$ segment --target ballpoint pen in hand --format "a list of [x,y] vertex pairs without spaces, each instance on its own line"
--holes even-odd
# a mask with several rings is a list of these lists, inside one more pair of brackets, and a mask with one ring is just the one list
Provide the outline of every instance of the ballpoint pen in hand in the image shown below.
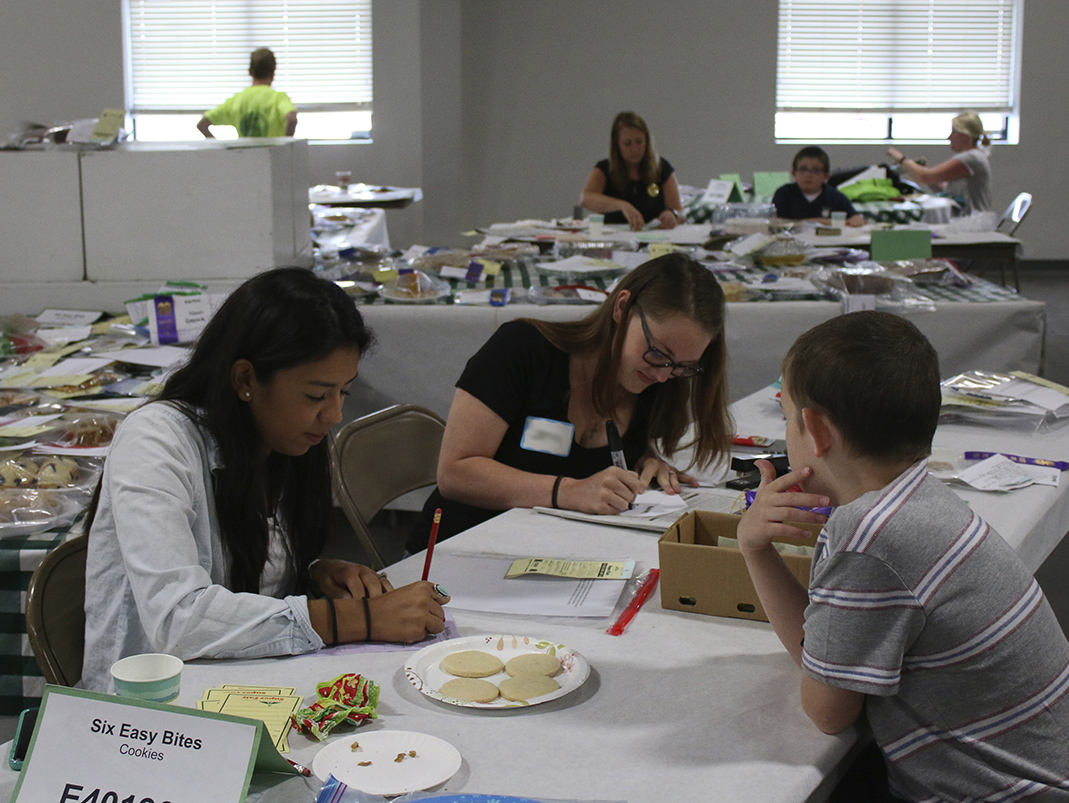
[[654,568],[649,570],[639,582],[635,595],[619,617],[606,631],[607,634],[617,636],[622,634],[627,626],[650,596],[657,584],[659,577],[659,569]]

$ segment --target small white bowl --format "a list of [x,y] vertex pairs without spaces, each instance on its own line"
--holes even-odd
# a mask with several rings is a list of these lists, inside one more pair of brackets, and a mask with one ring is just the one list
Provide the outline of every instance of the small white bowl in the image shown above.
[[116,694],[120,696],[154,702],[169,702],[178,697],[180,690],[180,676],[184,664],[179,658],[168,654],[153,653],[130,656],[118,661],[111,666],[111,673],[115,684]]

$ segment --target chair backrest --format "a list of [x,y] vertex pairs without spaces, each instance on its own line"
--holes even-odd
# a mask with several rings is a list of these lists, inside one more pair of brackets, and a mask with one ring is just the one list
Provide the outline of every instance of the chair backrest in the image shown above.
[[336,438],[332,464],[335,493],[359,540],[377,563],[373,568],[382,569],[385,564],[381,553],[367,524],[386,504],[404,494],[436,483],[437,462],[446,422],[431,410],[415,405],[396,405],[354,420],[342,427]]
[[1032,194],[1023,191],[1012,202],[1000,218],[996,226],[997,230],[1007,235],[1012,236],[1029,211],[1032,201]]
[[33,574],[28,589],[26,601],[26,625],[30,643],[47,683],[73,687],[81,678],[84,649],[85,616],[84,611],[86,560],[88,537],[81,535],[63,543],[48,554]]

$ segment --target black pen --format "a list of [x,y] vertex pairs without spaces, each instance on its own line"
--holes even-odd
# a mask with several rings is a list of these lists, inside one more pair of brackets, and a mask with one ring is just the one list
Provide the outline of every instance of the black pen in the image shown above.
[[607,420],[605,424],[609,450],[612,458],[613,465],[628,471],[622,440],[617,427],[613,420]]
[[[622,440],[617,427],[613,420],[607,420],[605,425],[609,449],[613,465],[626,471],[628,470]],[[629,504],[628,509],[633,509],[633,504]]]

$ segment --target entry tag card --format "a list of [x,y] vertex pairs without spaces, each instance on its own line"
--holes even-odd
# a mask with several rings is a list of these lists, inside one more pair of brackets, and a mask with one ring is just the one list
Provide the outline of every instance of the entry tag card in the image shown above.
[[90,325],[103,316],[103,311],[88,311],[56,309],[50,308],[45,310],[36,317],[37,324],[44,327],[57,327]]
[[296,770],[276,752],[262,722],[50,685],[46,686],[40,712],[25,763],[14,792],[12,803],[115,801],[197,801],[201,803],[241,803],[246,797],[253,770],[296,774]]
[[735,182],[731,180],[722,180],[714,179],[709,182],[701,200],[702,204],[716,204],[727,203],[735,187]]
[[168,295],[156,295],[150,305],[148,313],[148,325],[151,342],[155,346],[168,344],[193,342],[207,324],[217,306],[212,294],[182,295],[177,293]]
[[564,457],[568,456],[574,437],[575,426],[568,422],[531,416],[526,419],[524,430],[520,443],[522,449]]
[[614,580],[627,580],[633,576],[635,560],[601,561],[590,561],[544,558],[523,558],[513,561],[505,575],[506,579],[535,575],[561,577],[573,579]]

